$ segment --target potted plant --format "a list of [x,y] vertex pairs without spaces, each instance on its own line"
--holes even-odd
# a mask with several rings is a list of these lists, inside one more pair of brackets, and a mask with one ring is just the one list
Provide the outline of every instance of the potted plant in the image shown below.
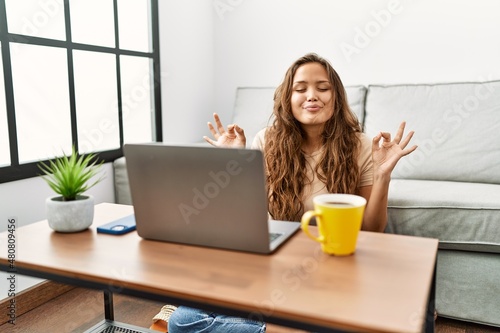
[[85,230],[92,224],[94,216],[94,199],[92,195],[83,195],[83,193],[101,181],[102,176],[90,184],[91,179],[96,176],[102,166],[102,162],[98,163],[95,154],[81,155],[80,157],[73,145],[71,156],[63,155],[62,157],[49,161],[49,163],[40,162],[38,166],[44,174],[43,178],[57,195],[47,198],[46,202],[47,218],[50,227],[54,230],[60,232],[76,232]]

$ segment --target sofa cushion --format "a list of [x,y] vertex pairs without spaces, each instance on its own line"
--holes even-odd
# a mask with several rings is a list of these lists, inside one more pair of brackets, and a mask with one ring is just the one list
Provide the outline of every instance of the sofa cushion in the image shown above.
[[497,164],[500,160],[500,122],[496,121],[500,113],[500,81],[489,82],[437,84],[392,85],[369,85],[366,99],[365,132],[371,137],[382,131],[395,132],[402,120],[407,121],[407,128],[416,131],[412,142],[420,146],[417,150],[399,162],[393,173],[394,178],[441,180],[492,183],[500,184],[500,168]]
[[500,185],[475,183],[394,179],[390,183],[388,210],[388,224],[385,232],[407,235],[436,238],[440,240],[440,249],[446,249],[500,253]]
[[[275,88],[269,87],[241,87],[237,89],[232,121],[232,123],[237,124],[244,129],[247,140],[247,146],[251,145],[255,136],[259,130],[271,124],[271,118],[273,110]],[[366,93],[366,87],[362,86],[346,86],[345,88],[349,104],[352,110],[357,116],[361,123],[363,122],[364,110],[364,105]]]

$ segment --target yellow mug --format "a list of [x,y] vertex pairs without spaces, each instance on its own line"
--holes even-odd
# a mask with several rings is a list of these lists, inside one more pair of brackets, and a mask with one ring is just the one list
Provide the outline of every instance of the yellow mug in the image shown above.
[[[328,254],[343,256],[353,254],[355,251],[358,235],[361,228],[366,201],[363,197],[355,195],[345,194],[324,194],[313,197],[314,210],[308,211],[303,214],[301,221],[301,228],[307,236],[321,244],[322,251]],[[311,234],[308,228],[310,221],[312,217],[316,217],[319,235],[318,238]]]

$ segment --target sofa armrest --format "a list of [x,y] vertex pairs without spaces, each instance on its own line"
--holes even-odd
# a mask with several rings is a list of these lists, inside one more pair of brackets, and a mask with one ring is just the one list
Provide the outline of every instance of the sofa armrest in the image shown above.
[[117,159],[113,162],[114,172],[115,193],[116,203],[120,204],[124,204],[131,205],[132,201],[130,192],[129,183],[126,165],[126,161],[125,156]]

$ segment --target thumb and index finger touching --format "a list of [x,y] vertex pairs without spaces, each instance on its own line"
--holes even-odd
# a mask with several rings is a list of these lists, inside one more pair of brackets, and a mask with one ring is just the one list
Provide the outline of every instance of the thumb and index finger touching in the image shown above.
[[414,144],[411,148],[406,148],[409,143],[414,135],[414,131],[411,131],[403,138],[406,123],[404,120],[400,125],[393,140],[391,142],[391,134],[388,132],[380,132],[373,138],[372,143],[374,149],[380,149],[379,144],[382,139],[382,144],[394,142],[392,143],[399,145],[403,153],[403,156],[405,156],[416,150],[418,146]]

